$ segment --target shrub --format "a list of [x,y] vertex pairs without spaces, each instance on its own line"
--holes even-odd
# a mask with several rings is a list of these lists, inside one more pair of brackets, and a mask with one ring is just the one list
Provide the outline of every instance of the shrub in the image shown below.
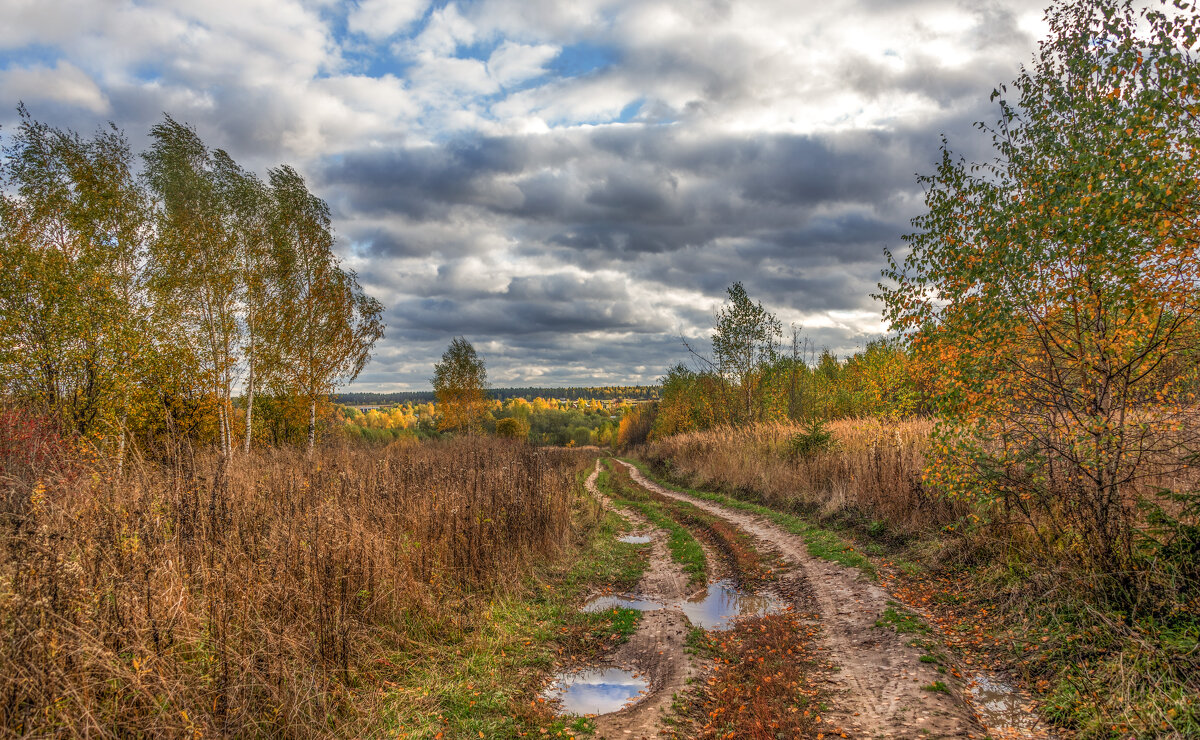
[[793,435],[789,438],[786,453],[792,459],[810,457],[816,453],[830,448],[834,442],[833,435],[826,427],[824,422],[819,419],[814,419],[806,425],[802,431]]

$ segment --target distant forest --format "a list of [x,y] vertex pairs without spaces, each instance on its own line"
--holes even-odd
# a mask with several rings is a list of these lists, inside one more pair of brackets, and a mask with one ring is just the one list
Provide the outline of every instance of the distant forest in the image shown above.
[[[615,400],[620,399],[643,400],[654,400],[659,398],[660,386],[646,386],[574,387],[526,387],[489,389],[487,393],[490,398],[502,401],[517,398],[533,399],[538,397],[571,400]],[[426,403],[435,401],[434,390],[388,393],[356,392],[333,394],[332,402],[344,405],[376,405],[383,406],[406,403]]]

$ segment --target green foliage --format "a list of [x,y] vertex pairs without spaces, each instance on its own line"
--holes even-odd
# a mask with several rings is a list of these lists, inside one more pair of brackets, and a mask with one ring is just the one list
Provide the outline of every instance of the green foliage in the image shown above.
[[497,420],[496,430],[497,436],[513,439],[526,439],[529,434],[529,426],[524,420],[514,417]]
[[795,434],[788,440],[786,450],[789,457],[796,458],[805,458],[829,449],[834,442],[832,433],[826,428],[823,421],[819,419],[813,419],[802,432]]
[[949,496],[978,500],[1033,533],[1042,556],[1113,574],[1154,567],[1137,553],[1137,502],[1162,500],[1156,489],[1182,490],[1188,458],[1200,450],[1200,430],[1191,418],[1200,366],[1200,245],[1194,225],[1200,214],[1200,183],[1195,176],[1195,152],[1200,145],[1200,63],[1197,59],[1200,19],[1193,7],[1140,7],[1114,0],[1056,2],[1046,14],[1052,32],[1031,68],[993,93],[1001,110],[996,125],[979,127],[992,138],[993,156],[974,164],[954,156],[945,144],[937,173],[923,178],[927,211],[915,220],[903,266],[892,263],[881,291],[892,327],[909,335],[920,363],[932,378],[931,395],[942,422],[929,471],[929,482]]
[[473,433],[479,432],[488,405],[486,398],[486,367],[471,343],[463,337],[457,337],[452,339],[440,362],[435,364],[432,382],[441,415],[439,429]]
[[764,387],[764,371],[778,359],[778,348],[782,333],[782,327],[777,317],[758,303],[752,302],[741,283],[736,281],[727,290],[727,302],[717,313],[712,339],[717,371],[726,382],[736,387],[741,418],[747,422],[765,419],[768,410],[762,402]]

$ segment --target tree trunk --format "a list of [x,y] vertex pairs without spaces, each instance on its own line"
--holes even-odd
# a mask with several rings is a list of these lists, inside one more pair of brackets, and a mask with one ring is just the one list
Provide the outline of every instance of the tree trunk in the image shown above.
[[127,413],[122,415],[118,448],[117,473],[117,479],[121,480],[123,476],[123,468],[126,445],[126,435]]
[[223,402],[220,404],[218,417],[219,425],[218,431],[222,456],[227,459],[230,455],[226,408]]
[[244,442],[244,453],[248,456],[251,449],[253,407],[254,397],[254,371],[253,364],[251,361],[248,374]]
[[308,430],[308,454],[311,459],[315,444],[316,412],[316,401],[315,397],[310,400],[310,412]]

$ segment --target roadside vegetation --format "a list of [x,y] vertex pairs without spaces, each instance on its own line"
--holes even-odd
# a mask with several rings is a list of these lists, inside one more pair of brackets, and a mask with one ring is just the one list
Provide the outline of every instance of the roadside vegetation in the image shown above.
[[[520,709],[531,703],[555,647],[582,652],[614,635],[606,616],[563,621],[568,602],[593,584],[636,580],[636,552],[597,547],[617,524],[579,503],[576,473],[593,461],[586,453],[542,452],[515,442],[468,440],[373,450],[322,447],[312,460],[290,449],[261,452],[224,466],[213,452],[182,459],[174,466],[139,465],[118,480],[71,444],[41,429],[25,449],[37,451],[21,512],[8,508],[0,564],[3,587],[0,724],[21,736],[67,731],[108,734],[354,735],[375,726],[380,712],[401,717],[394,704],[419,667],[430,695],[418,705],[446,717],[475,701],[474,718],[497,712],[544,725],[549,715]],[[455,693],[452,676],[500,691],[482,700]]]

